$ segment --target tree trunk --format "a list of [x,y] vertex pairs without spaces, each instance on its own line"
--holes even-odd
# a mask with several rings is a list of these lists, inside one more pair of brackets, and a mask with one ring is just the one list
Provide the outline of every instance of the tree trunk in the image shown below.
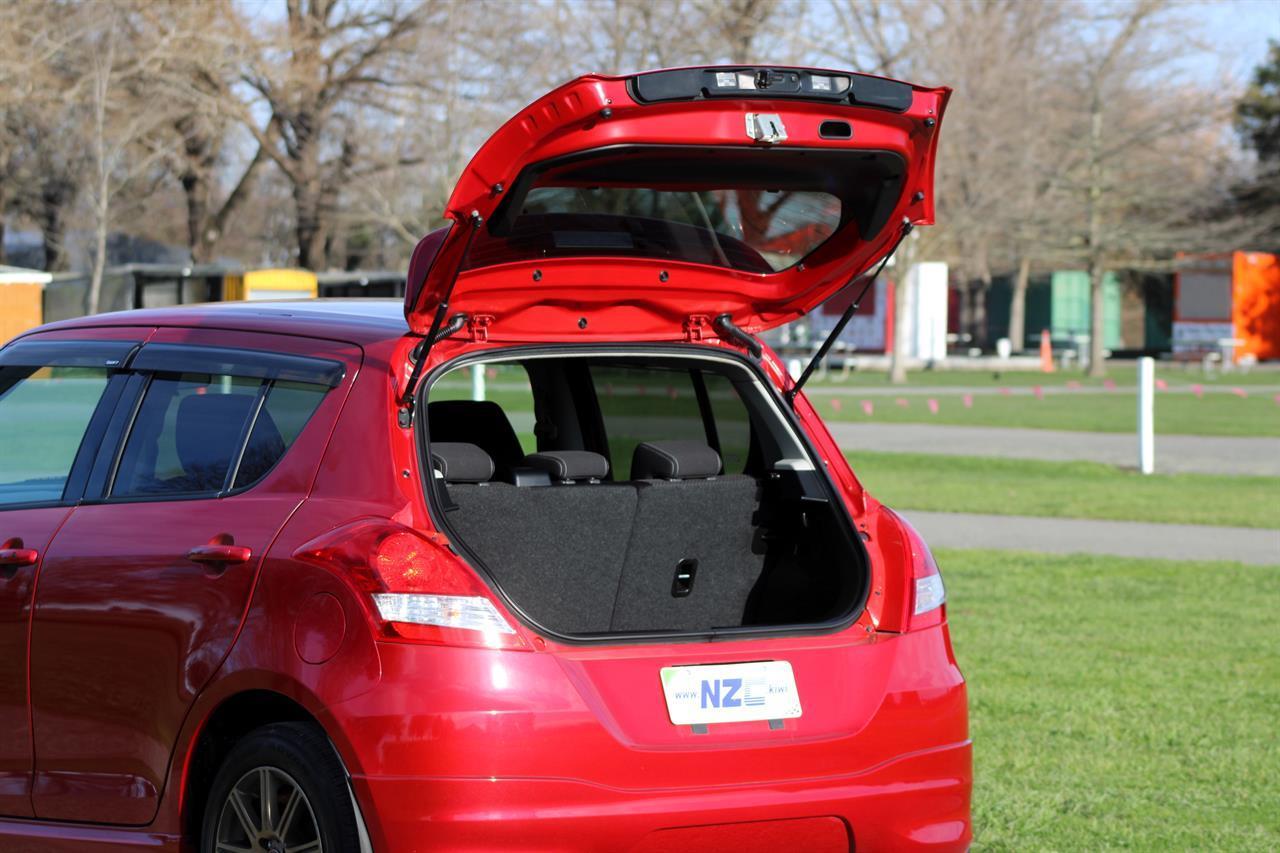
[[95,246],[90,283],[86,297],[86,314],[91,315],[99,313],[102,286],[106,262],[106,251],[108,224],[107,215],[104,210],[99,216],[95,225]]
[[42,194],[40,207],[39,224],[42,236],[44,255],[43,270],[50,272],[60,271],[66,268],[66,255],[64,238],[65,230],[62,198],[55,194],[47,192]]
[[1010,317],[1008,333],[1012,346],[1012,351],[1016,353],[1024,351],[1026,336],[1026,297],[1031,267],[1030,257],[1025,255],[1020,258],[1013,285],[1010,306]]
[[208,220],[208,188],[206,178],[193,168],[188,168],[179,178],[185,195],[187,211],[188,248],[193,263],[201,263],[208,259],[204,252],[210,247],[206,235],[206,227]]
[[977,281],[973,292],[972,327],[973,345],[986,351],[988,345],[987,299],[991,286],[991,276],[989,271],[984,269],[983,273]]
[[1090,265],[1090,336],[1088,377],[1102,377],[1106,374],[1105,355],[1105,326],[1103,285],[1106,273],[1106,265],[1099,259],[1095,258]]
[[1089,167],[1090,183],[1087,196],[1090,287],[1090,335],[1088,376],[1095,378],[1104,376],[1106,372],[1104,356],[1104,315],[1103,282],[1106,270],[1104,258],[1103,233],[1104,224],[1102,218],[1101,204],[1104,191],[1104,174],[1102,162],[1103,120],[1101,98],[1096,83],[1091,101],[1089,152]]

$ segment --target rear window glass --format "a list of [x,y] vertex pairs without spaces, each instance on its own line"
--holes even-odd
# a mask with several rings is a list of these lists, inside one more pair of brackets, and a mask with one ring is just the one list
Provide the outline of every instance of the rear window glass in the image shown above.
[[635,187],[537,186],[530,191],[512,229],[512,244],[536,242],[538,236],[545,236],[549,253],[621,254],[672,259],[758,272],[775,272],[796,264],[830,236],[839,225],[841,204],[838,198],[822,192],[721,188],[683,191]]
[[112,497],[216,495],[228,489],[249,486],[266,474],[281,458],[315,410],[327,389],[322,386],[287,382],[267,383],[255,378],[201,374],[157,375],[149,384],[123,452],[112,491]]
[[902,193],[905,164],[896,154],[861,150],[763,149],[746,147],[624,146],[592,151],[527,166],[503,194],[503,201],[475,236],[462,267],[469,269],[512,262],[571,257],[629,257],[698,264],[769,275],[793,267],[834,240],[869,240],[879,234]]
[[98,368],[60,367],[4,367],[0,371],[0,505],[59,501],[88,424],[108,383],[107,370]]

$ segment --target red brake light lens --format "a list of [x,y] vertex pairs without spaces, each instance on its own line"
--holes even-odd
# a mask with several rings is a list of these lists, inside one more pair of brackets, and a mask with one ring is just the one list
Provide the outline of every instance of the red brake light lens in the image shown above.
[[898,516],[910,553],[911,564],[910,615],[908,623],[908,631],[941,624],[945,619],[946,596],[944,583],[935,559],[926,543],[916,530],[902,516]]
[[387,637],[428,643],[514,649],[527,648],[526,641],[497,606],[488,589],[449,548],[447,538],[435,533],[423,534],[385,519],[364,519],[341,526],[303,545],[293,555],[299,560],[335,570],[349,577],[361,591],[368,593],[372,613],[383,626]]

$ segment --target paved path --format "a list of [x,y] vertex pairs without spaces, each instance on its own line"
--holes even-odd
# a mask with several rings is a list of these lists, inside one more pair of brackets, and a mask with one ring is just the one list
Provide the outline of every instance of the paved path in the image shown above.
[[931,512],[905,510],[901,512],[933,547],[1021,550],[1048,553],[1082,553],[1185,560],[1227,560],[1259,565],[1280,565],[1280,530],[1275,530],[1094,520]]
[[[921,424],[827,423],[831,433],[846,451],[865,450],[1066,461],[1084,460],[1131,467],[1137,467],[1136,435],[1129,434]],[[1155,460],[1157,473],[1195,473],[1280,476],[1280,438],[1226,437],[1156,435]]]

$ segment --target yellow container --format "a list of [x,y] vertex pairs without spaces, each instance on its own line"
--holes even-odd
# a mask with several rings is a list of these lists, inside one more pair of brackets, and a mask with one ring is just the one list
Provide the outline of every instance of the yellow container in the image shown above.
[[225,281],[223,300],[263,300],[316,298],[318,289],[316,274],[307,270],[295,269],[261,269],[247,271],[241,274],[228,276]]

